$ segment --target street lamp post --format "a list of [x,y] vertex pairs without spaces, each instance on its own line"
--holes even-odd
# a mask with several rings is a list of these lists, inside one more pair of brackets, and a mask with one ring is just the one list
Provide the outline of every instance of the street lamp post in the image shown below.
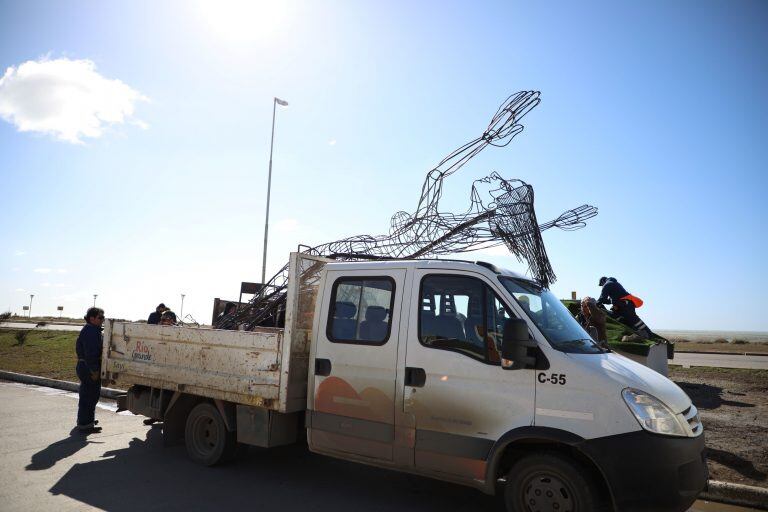
[[97,294],[93,294],[94,301],[93,302],[93,307],[95,307],[96,303],[96,299],[98,295]]
[[181,294],[181,305],[180,312],[179,321],[182,321],[183,319],[183,309],[185,294]]
[[34,299],[34,294],[30,294],[30,300],[29,313],[28,318],[32,319],[31,318],[32,304],[33,297]]
[[267,252],[268,234],[269,214],[271,186],[272,164],[272,160],[274,140],[276,106],[279,105],[284,106],[288,106],[289,103],[276,97],[274,97],[273,107],[272,133],[271,138],[270,153],[268,179],[268,183],[266,209],[265,229],[264,240],[263,258],[262,279],[261,278],[262,285],[266,284],[266,268]]

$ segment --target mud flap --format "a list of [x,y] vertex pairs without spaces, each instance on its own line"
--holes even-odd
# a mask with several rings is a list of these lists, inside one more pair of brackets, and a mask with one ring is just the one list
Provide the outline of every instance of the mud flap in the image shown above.
[[128,398],[126,393],[121,395],[118,395],[116,398],[117,408],[116,412],[120,412],[128,410],[127,405]]

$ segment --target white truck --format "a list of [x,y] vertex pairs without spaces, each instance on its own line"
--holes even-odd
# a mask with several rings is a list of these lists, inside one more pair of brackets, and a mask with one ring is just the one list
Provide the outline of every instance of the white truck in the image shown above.
[[208,466],[231,458],[243,444],[270,447],[299,441],[305,435],[310,451],[348,460],[468,485],[490,494],[502,493],[508,510],[590,511],[599,509],[685,511],[707,483],[703,428],[694,404],[676,384],[649,368],[597,346],[550,292],[527,278],[486,263],[449,260],[335,262],[297,253],[291,254],[284,327],[237,331],[150,325],[108,321],[105,328],[102,381],[129,389],[120,406],[163,422],[164,438],[170,442],[183,438],[190,458]]

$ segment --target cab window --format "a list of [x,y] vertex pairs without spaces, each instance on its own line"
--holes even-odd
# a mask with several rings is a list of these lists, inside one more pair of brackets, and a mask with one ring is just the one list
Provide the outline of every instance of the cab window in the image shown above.
[[327,326],[327,337],[331,342],[377,345],[386,343],[391,329],[391,312],[393,305],[395,283],[391,278],[383,277],[350,278],[345,277],[335,280],[332,291],[331,304]]
[[421,285],[419,312],[419,340],[423,345],[431,348],[454,351],[489,364],[499,364],[502,333],[505,321],[512,317],[510,311],[488,286],[478,279],[466,276],[448,275],[430,275],[423,278]]

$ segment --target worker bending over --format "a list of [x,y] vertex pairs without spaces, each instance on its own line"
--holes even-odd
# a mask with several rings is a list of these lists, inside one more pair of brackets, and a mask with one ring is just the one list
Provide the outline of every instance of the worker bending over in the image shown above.
[[643,301],[627,292],[625,288],[613,277],[601,277],[598,284],[603,288],[597,304],[611,304],[611,316],[618,321],[631,328],[644,338],[650,339],[653,333],[648,327],[637,315],[635,309],[642,306]]

